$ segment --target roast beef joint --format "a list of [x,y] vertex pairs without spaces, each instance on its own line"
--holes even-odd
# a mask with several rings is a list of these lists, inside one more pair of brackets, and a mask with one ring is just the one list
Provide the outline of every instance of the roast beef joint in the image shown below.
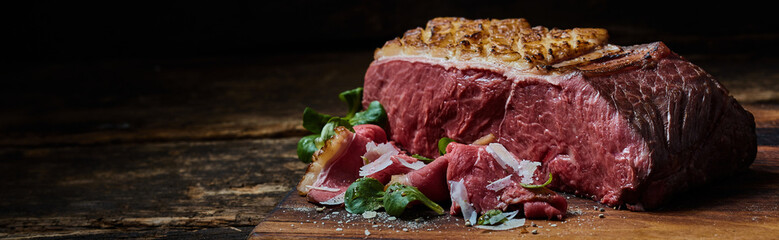
[[[362,101],[364,108],[374,101],[380,102],[387,114],[386,138],[371,142],[371,137],[352,137],[362,152],[340,154],[351,159],[345,167],[332,168],[344,171],[353,171],[335,178],[356,180],[363,165],[382,159],[386,173],[374,169],[370,172],[384,183],[397,182],[414,186],[434,201],[452,201],[450,213],[464,215],[462,202],[480,214],[495,209],[506,211],[521,210],[527,217],[562,219],[566,212],[567,202],[552,190],[571,193],[612,206],[623,206],[635,211],[646,211],[661,207],[680,193],[709,182],[727,177],[746,169],[754,161],[757,149],[754,118],[730,95],[725,87],[702,69],[672,51],[662,42],[623,46],[609,44],[607,30],[595,28],[551,29],[539,26],[533,27],[524,19],[494,19],[434,18],[424,27],[410,30],[377,50],[365,76]],[[327,174],[307,174],[306,181],[316,193],[316,202],[337,195],[344,186],[319,186],[313,183],[328,183],[335,172],[331,169]],[[542,184],[548,177],[553,177],[549,185],[541,190],[523,187],[519,184]],[[452,138],[443,156],[437,145],[440,138]],[[384,144],[383,153],[374,151],[372,159],[356,157],[366,155],[366,145],[373,150]],[[410,153],[436,159],[426,164],[409,158]],[[514,166],[535,166],[530,174],[523,174]],[[523,182],[525,175],[533,176]]]

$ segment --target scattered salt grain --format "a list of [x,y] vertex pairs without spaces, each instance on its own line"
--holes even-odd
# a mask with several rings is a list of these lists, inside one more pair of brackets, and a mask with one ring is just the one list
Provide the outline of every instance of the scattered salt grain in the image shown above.
[[387,218],[387,220],[392,221],[396,220],[397,218],[393,216],[391,216]]
[[366,212],[362,213],[362,217],[368,219],[373,218],[377,216],[377,213],[374,211],[364,211]]
[[407,232],[410,230],[407,228],[403,228],[402,231]]
[[335,231],[339,231],[339,232],[344,230],[341,228],[336,228]]
[[365,235],[368,236],[371,234],[369,230],[366,229],[364,232]]

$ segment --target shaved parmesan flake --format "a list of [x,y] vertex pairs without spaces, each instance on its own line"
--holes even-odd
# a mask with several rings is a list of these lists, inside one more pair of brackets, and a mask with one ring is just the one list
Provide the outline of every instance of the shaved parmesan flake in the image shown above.
[[382,155],[379,159],[361,167],[360,170],[359,175],[362,177],[367,176],[380,171],[388,167],[393,163],[389,156]]
[[524,218],[520,219],[511,219],[499,225],[494,226],[488,225],[477,225],[474,227],[487,230],[508,230],[523,226],[524,226],[525,222],[526,222]]
[[517,160],[514,157],[502,144],[498,143],[491,143],[486,146],[486,151],[491,154],[505,170],[508,166],[512,168],[514,172],[518,172],[520,167]]
[[398,161],[403,165],[407,167],[412,169],[417,170],[425,166],[425,164],[421,161],[417,161],[413,163],[410,163],[406,161],[406,160],[402,158],[398,158]]
[[375,161],[382,156],[390,154],[390,156],[399,154],[399,151],[390,143],[381,143],[377,145],[375,142],[371,141],[366,144],[366,153],[362,157],[369,162]]
[[339,205],[344,203],[344,201],[345,191],[328,200],[321,202],[320,203],[320,204],[325,205]]
[[510,220],[512,219],[517,215],[519,211],[518,210],[514,210],[516,211],[505,213],[502,214],[507,217],[505,218]]
[[486,146],[486,151],[492,155],[501,166],[505,169],[509,166],[513,169],[515,173],[522,177],[521,182],[527,184],[532,184],[533,180],[532,178],[536,170],[542,164],[539,162],[535,162],[526,160],[518,161],[516,159],[502,144],[496,143],[491,143]]
[[359,176],[367,176],[380,171],[388,167],[393,163],[391,157],[400,153],[392,144],[388,143],[382,143],[377,145],[373,142],[366,143],[366,152],[363,156],[363,158],[371,162],[367,164],[360,168]]
[[522,178],[521,182],[527,184],[531,184],[534,182],[532,178],[536,170],[542,164],[539,162],[535,162],[526,160],[522,160],[519,164],[519,169],[518,173]]
[[509,186],[513,183],[511,180],[511,175],[507,175],[507,176],[497,180],[491,183],[486,186],[486,189],[494,191],[499,191]]
[[323,191],[336,192],[340,191],[342,189],[326,187],[321,187],[309,185],[305,186],[310,189],[314,189]]
[[459,181],[448,181],[449,185],[451,199],[453,203],[457,203],[459,205],[465,221],[465,225],[475,225],[477,221],[478,214],[474,209],[472,204],[467,202],[468,198],[467,190],[464,184],[464,180],[462,179]]

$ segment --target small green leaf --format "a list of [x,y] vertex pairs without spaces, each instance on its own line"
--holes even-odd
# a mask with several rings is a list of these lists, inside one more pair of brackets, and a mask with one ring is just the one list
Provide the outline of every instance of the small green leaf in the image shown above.
[[365,110],[355,113],[353,117],[349,119],[349,123],[354,126],[364,124],[373,124],[381,126],[386,125],[387,119],[387,114],[385,110],[381,104],[377,101],[372,101],[369,105]]
[[508,220],[501,210],[495,209],[488,211],[478,218],[477,223],[477,225],[495,225],[500,224]]
[[344,198],[345,209],[349,212],[355,214],[361,214],[366,211],[372,211],[377,210],[382,207],[383,201],[383,197],[385,194],[384,189],[384,185],[377,180],[372,178],[361,178],[358,179],[348,187],[345,193]]
[[310,135],[304,137],[300,139],[297,145],[297,153],[299,160],[305,163],[311,163],[313,154],[319,149],[316,145],[315,140],[320,135],[314,134]]
[[309,107],[305,107],[303,114],[303,127],[308,130],[316,134],[321,133],[323,127],[329,122],[332,117],[331,115],[323,114],[317,112]]
[[347,114],[344,118],[350,119],[361,109],[362,105],[362,98],[363,88],[359,87],[354,89],[345,91],[339,94],[339,99],[347,104],[348,108]]
[[532,185],[519,182],[522,187],[531,189],[540,188],[544,187],[548,185],[552,182],[552,174],[550,171],[549,176],[548,180],[543,184],[541,185]]
[[386,212],[392,216],[400,216],[408,206],[409,203],[416,201],[420,202],[438,214],[443,214],[444,212],[443,208],[439,205],[432,201],[419,191],[416,187],[404,185],[398,183],[394,183],[388,187],[383,199],[383,204]]
[[429,158],[416,154],[414,154],[410,157],[413,157],[419,160],[425,162],[423,163],[427,164],[431,162],[435,160],[430,158]]
[[325,142],[332,137],[335,133],[335,128],[339,126],[343,126],[353,132],[354,130],[352,125],[350,125],[348,121],[338,117],[332,117],[324,126],[321,131],[320,136],[315,139],[315,143],[318,148],[322,148]]
[[450,142],[456,142],[452,139],[447,137],[444,137],[439,140],[438,145],[439,152],[442,156],[443,155],[446,153],[446,148]]

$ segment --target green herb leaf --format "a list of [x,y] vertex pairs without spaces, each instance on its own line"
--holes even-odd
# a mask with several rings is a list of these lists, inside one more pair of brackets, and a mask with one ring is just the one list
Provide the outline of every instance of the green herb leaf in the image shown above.
[[398,183],[394,183],[387,188],[383,201],[384,208],[387,213],[392,216],[400,216],[411,202],[418,201],[420,202],[438,214],[443,214],[444,212],[443,208],[428,198],[415,187],[412,186],[402,185]]
[[438,145],[439,152],[442,156],[443,155],[446,153],[446,148],[450,142],[456,142],[452,139],[447,137],[444,137],[439,140]]
[[315,139],[315,143],[318,148],[322,148],[325,142],[332,137],[335,133],[335,128],[339,126],[343,126],[353,132],[354,130],[352,125],[346,120],[342,118],[336,117],[332,117],[324,126],[321,131],[320,136]]
[[413,157],[419,160],[425,162],[423,163],[427,164],[431,162],[435,160],[430,158],[429,158],[416,154],[414,154],[410,157]]
[[311,163],[313,154],[319,149],[316,145],[315,140],[321,135],[314,134],[310,135],[304,137],[300,139],[297,145],[297,153],[299,160],[305,163]]
[[[385,110],[381,104],[377,101],[371,102],[366,110],[360,111],[362,104],[362,96],[363,90],[361,87],[345,91],[339,94],[339,99],[346,103],[348,107],[348,111],[346,116],[340,117],[319,113],[308,107],[304,109],[303,118],[303,127],[315,134],[320,136],[313,138],[313,142],[318,149],[324,146],[324,144],[334,133],[334,127],[343,126],[354,132],[353,126],[364,124],[375,124],[385,128],[387,125],[387,115]],[[309,152],[313,153],[309,147],[310,139],[305,140],[301,139],[298,145],[298,158],[305,163],[310,163],[310,156],[304,156],[302,155]]]
[[372,211],[377,210],[382,207],[383,201],[383,197],[385,194],[384,189],[384,185],[377,180],[372,178],[359,178],[347,188],[344,197],[345,209],[349,212],[355,214],[361,214],[366,211]]
[[552,174],[550,171],[548,180],[543,184],[539,185],[532,185],[519,182],[522,187],[531,189],[540,188],[544,187],[548,185],[552,182]]
[[339,94],[339,99],[347,104],[348,108],[347,114],[344,118],[350,119],[361,109],[363,88],[359,87],[354,89],[345,91]]
[[308,130],[316,134],[321,133],[322,128],[328,123],[333,116],[319,113],[309,107],[305,107],[303,114],[303,127]]
[[505,222],[508,220],[501,210],[495,209],[488,211],[478,218],[477,223],[477,225],[497,225]]
[[384,126],[387,121],[387,115],[385,110],[381,104],[377,101],[372,101],[369,105],[365,110],[355,113],[353,117],[348,120],[351,125],[370,124],[375,124],[380,126]]

